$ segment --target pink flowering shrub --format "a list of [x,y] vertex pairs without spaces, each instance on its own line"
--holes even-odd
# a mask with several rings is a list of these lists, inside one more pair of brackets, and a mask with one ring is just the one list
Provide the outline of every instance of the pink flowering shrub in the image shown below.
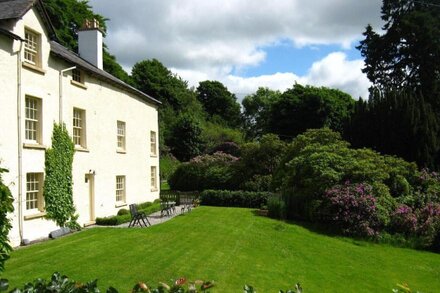
[[412,208],[404,204],[400,204],[397,208],[392,214],[391,219],[391,227],[394,232],[402,233],[408,235],[415,233],[417,230],[418,223],[417,216],[414,212]]
[[418,209],[413,210],[412,208],[403,204],[399,205],[392,215],[391,226],[392,231],[403,234],[407,236],[414,236],[423,240],[423,247],[430,247],[436,249],[440,248],[440,204],[430,202]]
[[376,199],[372,194],[372,188],[370,185],[362,183],[358,184],[351,184],[347,182],[343,185],[337,185],[325,191],[324,198],[327,214],[342,230],[346,234],[362,236],[376,236],[381,225],[378,214],[378,210],[376,204]]

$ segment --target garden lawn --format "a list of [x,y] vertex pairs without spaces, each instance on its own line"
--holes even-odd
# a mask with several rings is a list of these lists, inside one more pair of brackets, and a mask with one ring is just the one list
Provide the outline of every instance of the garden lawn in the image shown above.
[[300,282],[306,292],[388,292],[399,283],[408,283],[411,288],[424,292],[440,292],[440,255],[428,252],[405,249],[319,234],[297,225],[257,216],[250,209],[230,208],[200,207],[187,214],[175,218],[162,224],[147,228],[101,228],[89,229],[69,236],[19,249],[13,252],[10,260],[6,262],[6,269],[1,277],[9,279],[12,287],[19,286],[38,277],[49,278],[53,272],[58,271],[77,281],[88,281],[97,278],[99,287],[103,290],[112,286],[123,292],[128,292],[137,281],[144,281],[155,286],[160,281],[166,281],[183,276],[189,279],[215,280],[216,286],[212,292],[242,292],[243,284],[251,284],[260,292],[276,292],[280,289],[292,288],[296,282]]

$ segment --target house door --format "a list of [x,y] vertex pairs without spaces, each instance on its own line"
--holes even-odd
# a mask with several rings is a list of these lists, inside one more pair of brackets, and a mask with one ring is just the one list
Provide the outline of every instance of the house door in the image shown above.
[[86,174],[86,181],[88,182],[89,186],[89,218],[90,224],[93,224],[95,221],[95,176],[94,172],[91,172]]

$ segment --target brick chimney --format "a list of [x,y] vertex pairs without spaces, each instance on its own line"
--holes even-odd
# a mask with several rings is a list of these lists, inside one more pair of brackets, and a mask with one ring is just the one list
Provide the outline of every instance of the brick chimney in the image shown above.
[[99,22],[95,19],[91,20],[85,20],[83,26],[78,32],[78,52],[81,57],[100,69],[103,69],[103,35],[102,31],[99,26]]

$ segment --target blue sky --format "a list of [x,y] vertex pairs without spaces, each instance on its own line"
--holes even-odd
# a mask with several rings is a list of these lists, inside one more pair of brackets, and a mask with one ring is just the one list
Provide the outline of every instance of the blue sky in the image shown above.
[[288,40],[284,40],[279,44],[261,48],[266,54],[265,60],[257,66],[251,66],[241,69],[236,69],[236,73],[244,77],[249,77],[267,74],[274,74],[278,72],[287,72],[292,71],[299,75],[306,75],[311,66],[314,62],[322,59],[333,52],[341,51],[347,54],[348,60],[356,60],[362,58],[360,52],[355,47],[360,43],[356,42],[352,47],[348,49],[338,45],[312,45],[299,48],[295,46]]
[[283,91],[296,83],[338,88],[349,93],[355,98],[367,95],[369,82],[361,70],[365,64],[356,47],[367,24],[371,24],[376,29],[381,27],[380,12],[381,0],[360,1],[356,0],[316,0],[312,1],[290,0],[148,0],[90,0],[89,3],[95,11],[110,19],[107,24],[108,30],[105,42],[121,64],[129,73],[134,63],[147,59],[156,58],[171,70],[196,87],[201,80],[217,80],[223,82],[233,93],[251,94],[261,86]]

